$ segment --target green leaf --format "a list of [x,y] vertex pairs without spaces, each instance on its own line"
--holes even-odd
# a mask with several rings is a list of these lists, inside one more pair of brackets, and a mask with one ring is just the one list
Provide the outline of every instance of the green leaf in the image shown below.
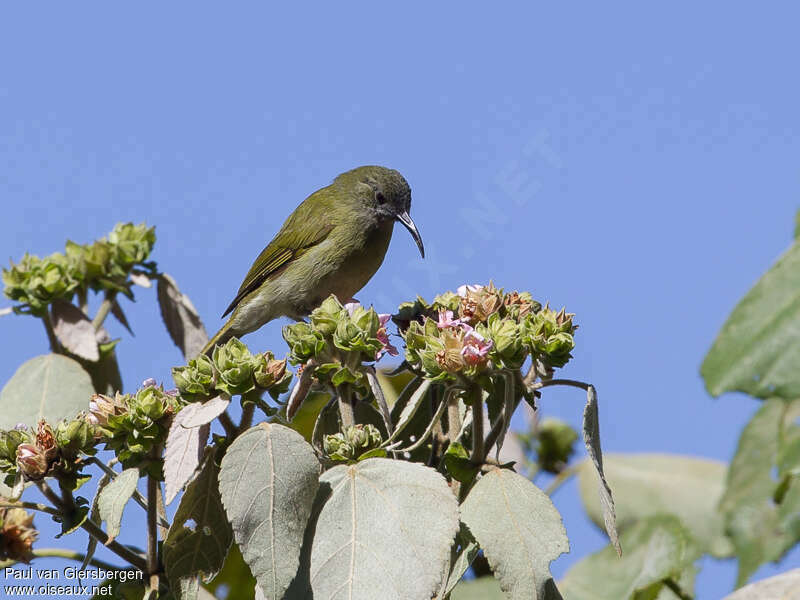
[[96,332],[91,320],[85,315],[81,309],[71,303],[61,299],[56,299],[51,305],[51,315],[54,333],[62,345],[73,354],[91,362],[97,361],[100,357]]
[[306,543],[305,578],[312,590],[302,589],[303,585],[294,586],[290,598],[338,598],[396,600],[430,599],[438,589],[449,558],[451,543],[458,527],[458,504],[444,478],[434,470],[419,464],[380,458],[374,458],[349,466],[336,466],[323,474],[315,510],[317,516],[313,536]]
[[716,396],[728,391],[741,391],[759,398],[774,396],[793,398],[800,396],[800,371],[796,368],[800,360],[800,243],[795,242],[745,296],[734,309],[723,326],[701,367],[701,372],[709,393]]
[[[616,512],[619,531],[624,531],[645,518],[661,513],[675,515],[692,531],[704,550],[719,558],[730,556],[733,550],[730,542],[725,535],[723,518],[716,508],[724,491],[727,466],[723,463],[706,459],[664,454],[609,454],[604,457],[604,468],[609,483],[615,491],[617,497]],[[596,525],[603,527],[602,511],[597,493],[594,469],[589,461],[583,461],[578,468],[579,487],[582,501],[587,514]]]
[[[214,452],[209,452],[204,466],[197,478],[188,486],[181,500],[163,547],[163,558],[166,572],[176,596],[183,597],[177,592],[187,584],[194,584],[198,575],[206,582],[215,576],[222,568],[229,548],[233,540],[233,534],[221,501],[218,483],[219,468],[216,464]],[[190,520],[194,522],[193,528],[186,525]]]
[[665,579],[683,583],[692,578],[685,575],[686,571],[692,569],[693,562],[700,556],[700,550],[695,546],[690,533],[675,516],[661,515],[648,518],[637,523],[622,534],[621,541],[627,552],[620,559],[611,545],[585,558],[572,567],[558,584],[565,600],[641,600],[655,598],[663,590]]
[[237,542],[247,563],[266,597],[275,600],[282,598],[297,572],[304,531],[310,516],[312,504],[319,484],[319,464],[312,448],[297,432],[278,424],[261,423],[237,437],[228,449],[223,459],[219,476],[219,486],[223,502]]
[[501,586],[509,598],[541,600],[558,597],[549,569],[550,562],[569,550],[569,544],[561,518],[548,496],[527,479],[510,470],[494,469],[478,480],[461,506],[461,521],[468,527],[480,546]]
[[41,418],[53,424],[62,419],[73,419],[80,411],[88,409],[90,399],[94,392],[91,379],[84,369],[73,359],[58,354],[48,354],[35,357],[22,364],[0,392],[0,405],[4,407],[0,417],[0,429],[9,430],[21,422],[34,427]]
[[793,600],[799,597],[798,592],[800,589],[800,569],[795,569],[785,573],[762,580],[746,586],[727,596],[722,600],[774,600],[778,599]]
[[174,417],[167,437],[164,458],[165,500],[166,504],[171,503],[179,492],[187,484],[194,474],[200,463],[211,426],[207,424],[189,428],[185,424],[195,418],[198,410],[202,411],[202,404],[194,403],[185,407]]
[[107,523],[107,533],[111,541],[119,535],[124,508],[136,489],[139,477],[139,471],[137,467],[124,470],[115,477],[113,481],[104,487],[99,494],[97,501],[99,517]]
[[742,432],[735,454],[728,471],[727,486],[720,504],[720,511],[724,513],[728,532],[734,544],[739,561],[737,585],[743,585],[761,564],[777,560],[800,539],[800,526],[797,522],[800,511],[800,477],[787,481],[780,504],[776,505],[774,498],[780,482],[772,478],[773,469],[777,464],[782,440],[795,438],[797,426],[793,424],[800,406],[800,399],[790,403],[777,397],[765,401]]
[[157,294],[162,318],[171,338],[187,360],[195,358],[200,351],[208,341],[208,336],[204,326],[196,310],[188,297],[180,291],[174,279],[164,272],[158,275]]
[[[443,590],[440,596],[444,597],[453,590],[471,565],[480,550],[480,547],[466,526],[462,522],[456,541],[460,549],[455,559],[452,563],[449,570],[448,577]],[[491,579],[495,584],[499,593],[502,595],[498,582],[492,577]]]
[[621,556],[622,552],[618,537],[614,502],[611,490],[605,478],[603,467],[603,459],[600,442],[598,404],[596,391],[593,385],[589,385],[587,389],[587,400],[583,414],[583,436],[588,455],[594,465],[599,481],[599,488],[604,527],[617,554]]
[[493,577],[488,576],[466,581],[460,581],[453,590],[450,599],[453,600],[506,600],[507,596],[503,592],[498,581]]
[[[226,600],[253,600],[254,589],[261,591],[256,586],[256,582],[242,556],[237,544],[232,544],[222,569],[212,581],[204,586],[208,591],[216,593],[223,585],[227,592]],[[223,597],[222,592],[218,596]]]

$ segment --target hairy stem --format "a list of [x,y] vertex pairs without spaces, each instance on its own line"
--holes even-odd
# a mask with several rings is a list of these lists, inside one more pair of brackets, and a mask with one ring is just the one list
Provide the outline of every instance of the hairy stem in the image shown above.
[[451,393],[447,394],[448,401],[447,408],[448,438],[452,444],[456,439],[460,431],[462,424],[461,417],[459,412],[458,395]]
[[[134,567],[144,571],[147,565],[145,560],[142,556],[126,547],[116,541],[109,542],[108,535],[97,525],[88,518],[80,526],[90,535],[107,548],[128,562]],[[38,481],[37,485],[46,498],[52,502],[62,516],[66,513],[60,497],[43,481]]]
[[554,386],[558,385],[576,387],[588,391],[590,384],[576,380],[564,379],[549,379],[551,380],[541,381],[537,383],[528,384],[528,389],[532,391],[546,387]]
[[105,297],[92,321],[92,325],[96,331],[101,328],[112,307],[113,302],[116,295],[116,291],[107,291]]
[[55,334],[50,316],[48,312],[45,312],[41,317],[42,321],[48,337],[50,348],[53,353],[61,353],[61,345],[58,340]]
[[[62,558],[82,563],[86,559],[86,555],[72,550],[59,548],[44,548],[40,549],[32,549],[33,556],[37,558],[50,558],[48,557]],[[126,569],[92,557],[87,564],[109,571],[118,571]],[[0,569],[8,567],[19,562],[12,560],[0,562]]]
[[242,404],[242,412],[240,422],[237,428],[237,433],[241,433],[251,427],[253,419],[255,408],[255,403],[251,402],[247,402]]
[[[153,477],[148,475],[147,480],[147,574],[149,577],[149,586],[151,590],[159,590],[159,578],[158,543],[159,538],[158,525],[158,496],[160,496],[159,482]],[[160,455],[160,447],[154,447],[152,454],[155,459]]]
[[225,411],[218,417],[220,422],[224,429],[227,437],[231,439],[231,440],[235,438],[238,432],[238,428],[231,418],[229,414]]
[[342,424],[342,429],[355,425],[355,419],[352,392],[350,386],[346,384],[337,387],[336,392]]
[[470,384],[467,390],[467,394],[472,408],[472,452],[469,460],[476,464],[483,464],[485,457],[484,450],[483,405],[483,399],[480,387],[474,384]]
[[0,508],[20,508],[28,510],[33,510],[42,512],[56,516],[61,515],[60,511],[56,509],[40,503],[28,502],[0,502]]

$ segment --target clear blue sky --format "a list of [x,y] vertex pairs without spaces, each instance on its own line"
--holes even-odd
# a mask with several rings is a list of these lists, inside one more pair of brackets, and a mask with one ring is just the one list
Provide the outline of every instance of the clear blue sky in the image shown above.
[[[398,227],[383,268],[357,297],[387,312],[418,292],[427,297],[465,282],[493,281],[506,288],[531,290],[536,297],[578,313],[577,352],[563,375],[590,381],[600,390],[602,439],[606,451],[676,452],[729,460],[740,429],[757,407],[756,401],[732,395],[713,401],[703,390],[698,366],[730,309],[789,243],[800,196],[800,87],[796,78],[800,8],[787,2],[741,8],[725,2],[650,4],[632,2],[574,7],[416,3],[392,7],[363,3],[268,7],[265,3],[209,4],[184,2],[122,4],[91,2],[42,5],[6,4],[0,13],[0,257],[18,259],[24,250],[44,254],[63,248],[66,237],[83,242],[104,235],[117,221],[146,221],[157,226],[156,261],[180,283],[212,331],[252,261],[296,204],[339,172],[361,164],[381,164],[400,169],[413,187],[413,213],[430,255],[422,262],[408,233]],[[169,381],[169,367],[182,361],[159,324],[153,291],[142,290],[127,311],[137,338],[124,340],[118,351],[128,387],[150,376]],[[0,381],[5,382],[22,361],[47,350],[42,330],[32,318],[6,317],[0,321]],[[574,484],[556,495],[574,549],[552,568],[559,577],[574,561],[606,543],[582,515]],[[734,564],[706,561],[698,586],[701,600],[719,598],[733,586]],[[583,399],[571,391],[546,394],[542,411],[578,425]],[[284,351],[278,323],[246,338],[252,348]],[[797,550],[777,570],[800,566]],[[756,578],[776,572],[768,566]]]

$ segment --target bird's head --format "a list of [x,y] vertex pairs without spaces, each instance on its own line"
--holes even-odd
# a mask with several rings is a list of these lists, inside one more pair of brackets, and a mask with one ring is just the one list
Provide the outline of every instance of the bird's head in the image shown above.
[[357,198],[381,220],[399,221],[408,229],[415,241],[424,259],[424,246],[418,230],[410,216],[411,190],[406,180],[398,171],[380,166],[362,166],[342,174],[337,177],[334,183],[351,188]]

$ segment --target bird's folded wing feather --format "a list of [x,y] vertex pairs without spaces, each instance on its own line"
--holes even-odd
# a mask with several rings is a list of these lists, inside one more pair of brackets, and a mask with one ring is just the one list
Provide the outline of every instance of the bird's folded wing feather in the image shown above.
[[[248,272],[236,296],[222,316],[224,317],[234,310],[243,298],[260,287],[265,281],[279,273],[293,261],[324,240],[333,228],[326,212],[320,205],[318,194],[325,191],[320,190],[308,198],[292,213],[276,236],[259,255]],[[321,210],[314,210],[315,206]]]

